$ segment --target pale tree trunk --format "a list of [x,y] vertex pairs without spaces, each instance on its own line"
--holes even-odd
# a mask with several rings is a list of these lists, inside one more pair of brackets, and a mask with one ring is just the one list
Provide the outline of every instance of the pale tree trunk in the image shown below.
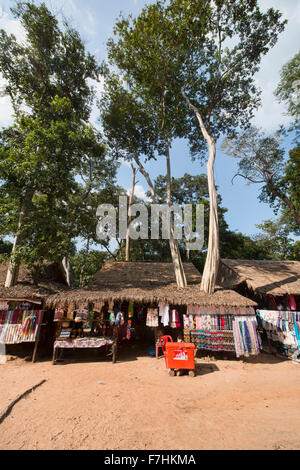
[[66,255],[62,260],[62,264],[64,269],[67,285],[70,287],[72,287],[72,281],[73,281],[72,277],[72,273],[70,261],[68,257]]
[[[182,261],[178,245],[174,237],[174,229],[171,223],[170,234],[170,246],[174,269],[175,274],[176,282],[179,287],[186,287],[187,283]],[[134,159],[141,173],[145,178],[148,184],[153,202],[158,203],[153,184],[149,175],[140,161],[138,157],[134,154]]]
[[[170,241],[169,241],[171,253],[172,258],[174,267],[176,282],[179,287],[186,287],[187,283],[182,261],[179,249],[178,244],[174,237],[173,220],[172,213],[170,213],[171,228],[170,231]],[[166,148],[167,173],[167,203],[170,209],[172,204],[171,199],[171,170],[169,149],[169,145],[167,137],[165,142]]]
[[15,285],[18,281],[18,277],[20,264],[20,260],[17,254],[17,250],[19,249],[23,242],[23,237],[22,230],[25,218],[28,212],[28,206],[32,200],[34,194],[34,190],[28,191],[23,200],[20,213],[19,214],[18,225],[14,240],[11,256],[11,260],[8,267],[5,284],[5,288],[9,288]]
[[216,152],[215,137],[210,136],[204,125],[201,115],[197,107],[191,104],[190,100],[185,94],[182,88],[182,93],[189,107],[195,114],[197,118],[203,135],[209,146],[209,157],[207,165],[208,187],[209,191],[210,203],[209,235],[207,256],[202,278],[201,289],[208,294],[212,294],[215,289],[216,280],[218,273],[220,259],[219,246],[219,232],[218,209],[218,198],[215,185],[214,172],[214,167]]
[[130,262],[130,231],[129,227],[132,220],[131,209],[131,208],[133,204],[135,187],[136,183],[136,168],[132,165],[131,164],[133,174],[132,179],[132,188],[130,194],[129,200],[128,215],[128,221],[126,237],[126,262]]
[[90,240],[88,237],[85,252],[85,258],[80,271],[80,278],[79,283],[80,287],[84,287],[84,273],[87,261],[87,259],[89,252]]

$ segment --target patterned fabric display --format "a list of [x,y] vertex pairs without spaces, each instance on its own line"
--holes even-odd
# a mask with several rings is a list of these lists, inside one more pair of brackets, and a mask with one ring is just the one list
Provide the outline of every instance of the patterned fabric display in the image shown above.
[[[261,347],[258,336],[256,327],[257,325],[255,316],[242,316],[215,314],[199,314],[197,315],[189,313],[184,316],[184,341],[194,343],[197,349],[201,349],[213,351],[219,351],[236,352],[237,356],[259,354]],[[196,310],[188,307],[188,312],[193,312]]]
[[296,336],[296,328],[300,328],[300,312],[292,311],[259,310],[257,311],[259,326],[265,330],[268,338],[274,345],[278,351],[280,353],[290,357],[298,350],[298,344]]
[[54,344],[54,348],[69,349],[73,349],[81,348],[85,349],[90,348],[99,348],[103,346],[113,344],[113,341],[109,339],[103,338],[84,338],[80,339],[76,339],[72,341],[63,341],[57,340]]
[[256,355],[260,353],[261,347],[260,337],[257,331],[257,322],[255,317],[247,317],[239,316],[241,317],[236,317],[233,323],[233,330],[235,345],[236,353],[237,357],[244,356],[248,357],[251,355]]
[[42,311],[19,311],[6,311],[4,320],[2,323],[3,317],[3,312],[1,312],[1,321],[0,342],[7,344],[17,344],[27,342],[35,342],[36,336],[38,330],[38,326],[40,322]]
[[159,320],[158,309],[156,308],[149,308],[147,311],[147,316],[146,325],[149,327],[158,327],[159,325]]
[[197,349],[202,349],[216,351],[235,351],[234,337],[232,331],[221,331],[213,330],[209,331],[205,330],[195,330],[191,332],[191,341],[196,345]]

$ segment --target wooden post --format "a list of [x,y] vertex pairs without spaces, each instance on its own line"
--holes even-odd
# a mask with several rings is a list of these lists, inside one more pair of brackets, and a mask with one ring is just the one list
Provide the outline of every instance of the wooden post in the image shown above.
[[32,362],[35,363],[36,359],[38,345],[40,337],[41,328],[43,321],[44,315],[44,311],[42,311],[40,321],[38,327],[38,329],[36,337],[35,345],[33,355]]

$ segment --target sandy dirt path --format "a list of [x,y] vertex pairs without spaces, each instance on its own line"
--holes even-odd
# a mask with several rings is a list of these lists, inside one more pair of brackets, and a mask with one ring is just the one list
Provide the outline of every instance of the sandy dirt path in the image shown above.
[[163,449],[167,450],[206,449],[300,449],[300,365],[263,355],[258,360],[240,361],[198,360],[198,374],[196,378],[184,377],[169,377],[163,361],[143,356],[113,364],[107,361],[93,362],[64,363],[53,366],[49,361],[33,364],[18,360],[0,366],[0,401],[2,409],[19,394],[43,379],[48,381],[16,405],[11,413],[0,426],[0,449],[98,449],[111,450],[139,449],[146,450]]

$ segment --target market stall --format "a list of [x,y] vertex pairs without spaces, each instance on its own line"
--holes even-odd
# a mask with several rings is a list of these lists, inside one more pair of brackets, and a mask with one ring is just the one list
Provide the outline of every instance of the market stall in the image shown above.
[[63,276],[58,267],[55,263],[45,263],[39,277],[33,280],[30,270],[25,266],[21,265],[19,270],[18,283],[14,286],[10,288],[5,288],[5,280],[8,266],[8,262],[0,264],[0,342],[8,348],[13,345],[32,344],[32,362],[36,361],[37,353],[42,331],[48,324],[52,320],[53,314],[49,308],[45,308],[45,301],[46,297],[58,291],[63,291],[67,288],[63,281]]
[[[252,355],[260,353],[259,336],[256,329],[255,302],[245,298],[233,291],[217,288],[216,292],[210,296],[200,291],[201,276],[192,263],[185,263],[184,267],[188,282],[187,288],[183,289],[176,287],[173,263],[153,263],[137,262],[133,263],[117,262],[107,262],[96,275],[93,283],[85,288],[52,295],[47,301],[48,306],[56,308],[56,320],[76,320],[77,316],[90,325],[94,337],[94,332],[99,330],[100,337],[112,338],[112,333],[108,334],[109,329],[118,328],[118,342],[134,340],[146,344],[146,340],[150,339],[154,353],[159,338],[164,335],[170,335],[174,341],[184,341],[195,344],[197,350],[216,351],[231,351],[239,357]],[[81,338],[86,337],[84,325],[81,332]],[[72,338],[72,326],[69,332]]]
[[258,326],[264,339],[263,349],[267,352],[275,352],[288,358],[294,358],[300,354],[300,261],[286,261],[222,260],[219,275],[219,279],[222,284],[236,289],[240,294],[255,301],[260,309],[256,310]]
[[61,360],[63,350],[92,350],[97,351],[104,348],[106,356],[111,356],[114,364],[117,358],[117,350],[118,340],[122,339],[122,325],[111,324],[111,322],[106,322],[104,318],[105,314],[103,310],[104,303],[96,304],[89,303],[85,305],[80,303],[77,305],[73,302],[69,305],[60,305],[55,309],[54,320],[56,324],[55,339],[53,347],[53,356],[52,361],[55,365],[58,355]]

